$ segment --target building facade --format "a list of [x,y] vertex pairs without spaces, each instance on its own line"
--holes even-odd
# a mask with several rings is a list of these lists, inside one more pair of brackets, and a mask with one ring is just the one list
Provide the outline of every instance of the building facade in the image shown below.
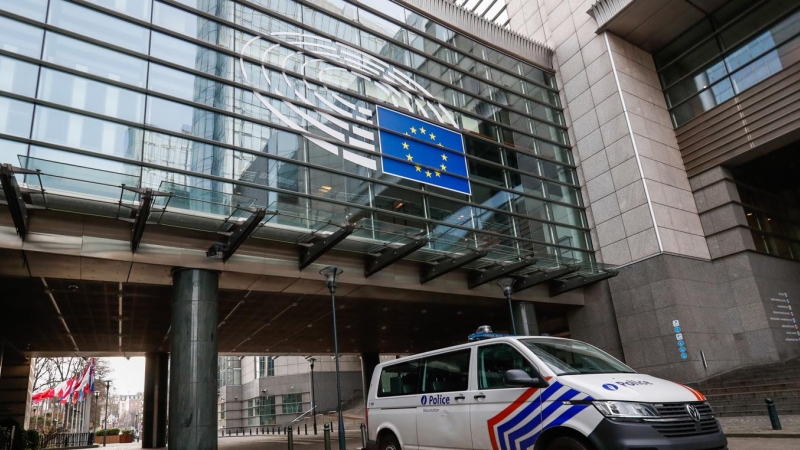
[[[311,364],[313,359],[314,383],[314,394],[316,398],[318,423],[333,419],[329,412],[336,411],[336,391],[335,362],[330,355],[309,357],[295,356],[228,356],[219,358],[220,375],[219,382],[219,429],[224,433],[260,428],[266,426],[291,426],[294,420],[300,418],[301,424],[312,423],[312,403]],[[358,356],[342,355],[340,359],[341,393],[344,409],[363,409],[364,398],[361,361]]]
[[[304,298],[328,301],[328,287],[308,267],[322,255],[346,269],[339,297],[361,303],[340,313],[357,325],[338,328],[346,351],[376,361],[378,354],[448,345],[483,323],[458,323],[491,299],[493,309],[469,320],[499,322],[504,329],[573,337],[596,344],[640,370],[686,382],[738,367],[800,356],[800,333],[791,303],[800,296],[798,187],[794,151],[798,137],[798,7],[790,1],[498,0],[0,0],[0,160],[10,219],[3,215],[1,251],[26,263],[1,267],[5,277],[59,278],[112,283],[110,301],[122,306],[126,288],[170,286],[177,266],[204,272],[219,308],[204,316],[215,327],[204,354],[238,355],[220,362],[218,378],[225,420],[269,422],[308,406],[307,389],[297,394],[269,384],[269,361],[241,355],[332,352],[316,320],[330,320],[320,307],[285,315]],[[50,351],[164,351],[171,328],[149,308],[135,316],[153,318],[124,336],[125,318],[104,339],[69,332],[82,322],[69,316],[56,324],[63,343],[33,342]],[[515,320],[506,321],[508,307],[492,280],[513,276]],[[28,242],[26,208],[40,217]],[[459,305],[450,315],[425,314],[444,304]],[[19,349],[35,337],[13,328]],[[386,111],[403,118],[381,124],[377,116]],[[227,407],[232,392],[237,416]]]

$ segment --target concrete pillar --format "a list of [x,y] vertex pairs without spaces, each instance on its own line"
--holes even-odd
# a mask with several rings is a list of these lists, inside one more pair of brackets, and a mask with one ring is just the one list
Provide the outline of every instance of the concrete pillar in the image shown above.
[[30,414],[30,396],[29,387],[31,383],[33,366],[30,359],[26,358],[0,338],[0,426],[16,426],[18,431],[27,427]]
[[369,389],[373,374],[376,367],[380,362],[379,353],[376,352],[372,353],[362,353],[361,356],[362,372],[363,394],[365,405],[369,396]]
[[216,426],[217,422],[217,366],[218,285],[219,277],[218,272],[201,269],[176,269],[173,273],[173,293],[171,327],[171,349],[169,382],[169,448],[188,448],[200,450],[217,450]]
[[512,306],[514,314],[515,327],[518,335],[525,336],[538,336],[539,334],[536,312],[534,303],[523,301],[513,301]]
[[143,396],[142,439],[142,448],[166,448],[167,402],[168,353],[147,353],[146,358],[144,392]]

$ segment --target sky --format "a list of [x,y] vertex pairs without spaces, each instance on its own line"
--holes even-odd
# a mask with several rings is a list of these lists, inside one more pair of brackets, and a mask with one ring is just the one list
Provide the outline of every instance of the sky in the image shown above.
[[106,358],[110,363],[113,372],[110,377],[112,381],[112,393],[119,394],[133,394],[143,392],[144,385],[145,357],[131,357],[129,361],[123,357],[115,357],[113,358]]

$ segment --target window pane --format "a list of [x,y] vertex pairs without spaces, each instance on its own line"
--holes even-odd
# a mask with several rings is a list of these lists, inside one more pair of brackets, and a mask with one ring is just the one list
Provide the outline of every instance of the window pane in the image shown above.
[[[8,140],[0,139],[0,164],[11,164],[19,167],[22,163],[20,160],[20,156],[27,157],[28,148],[28,144]],[[23,179],[22,176],[18,174],[18,181],[22,183]]]
[[149,33],[147,29],[134,24],[64,0],[51,0],[49,16],[49,23],[86,36],[111,44],[143,53],[147,53],[149,42]]
[[385,397],[417,394],[419,381],[419,371],[420,361],[412,361],[384,367],[381,373],[378,388],[378,397]]
[[148,101],[146,123],[150,125],[175,132],[225,143],[232,144],[232,136],[233,118],[203,109],[154,97],[150,97]]
[[44,60],[102,77],[140,87],[145,87],[147,67],[146,61],[61,35],[48,32],[45,41]]
[[148,88],[161,93],[224,110],[233,111],[233,87],[216,82],[207,78],[193,75],[189,73],[156,64],[151,64],[150,68]]
[[[33,110],[33,104],[4,97],[0,97],[0,133],[18,136],[28,138],[30,135],[31,125],[31,121]],[[16,161],[15,165],[20,164]]]
[[429,393],[460,391],[467,390],[468,386],[469,365],[471,350],[465,350],[456,352],[439,355],[425,359],[423,374],[422,392]]
[[144,114],[144,94],[139,93],[114,86],[43,67],[42,72],[42,80],[40,84],[38,98],[60,104],[104,115],[134,122],[142,122]]
[[194,44],[187,41],[156,32],[152,35],[151,56],[179,65],[230,80],[233,79],[232,73],[234,68],[233,57],[224,54],[211,49]]
[[479,389],[487,389],[508,388],[504,381],[506,371],[511,370],[523,370],[532,377],[539,377],[538,373],[529,361],[524,358],[517,350],[508,345],[503,344],[478,347],[478,367]]
[[64,111],[38,106],[35,112],[33,138],[55,144],[73,147],[100,153],[124,157],[137,160],[141,159],[141,129],[131,127]]
[[0,47],[4,50],[39,59],[41,53],[41,49],[43,33],[42,29],[0,16]]
[[44,23],[48,0],[0,0],[0,10],[4,10],[42,22]]
[[0,56],[0,86],[0,90],[11,92],[26,96],[33,97],[35,93],[39,67],[38,66],[25,62],[4,56]]
[[100,5],[106,8],[120,12],[145,21],[150,21],[151,0],[87,0],[88,2]]

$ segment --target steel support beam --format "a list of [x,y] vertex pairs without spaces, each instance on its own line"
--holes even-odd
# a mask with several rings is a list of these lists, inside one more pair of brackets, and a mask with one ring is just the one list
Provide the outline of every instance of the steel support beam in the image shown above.
[[355,228],[353,224],[347,223],[341,225],[341,229],[329,235],[323,237],[319,237],[316,241],[309,245],[305,245],[301,244],[300,250],[299,269],[302,270],[332,249],[341,241],[354,232]]
[[259,208],[253,212],[253,214],[232,233],[224,244],[215,244],[211,246],[207,252],[207,257],[215,256],[222,251],[222,261],[225,262],[231,257],[260,224],[266,215],[266,210]]
[[365,277],[369,277],[417,250],[429,242],[428,237],[412,237],[413,241],[396,248],[389,248],[377,256],[368,256],[365,263]]
[[558,268],[552,270],[535,272],[523,277],[519,277],[515,282],[513,286],[513,292],[517,293],[518,292],[559,277],[578,271],[580,268],[573,266],[566,266]]
[[477,250],[477,251],[456,257],[449,257],[436,263],[426,263],[423,267],[420,274],[420,282],[423,284],[430,281],[477,260],[484,257],[488,254],[488,250]]
[[553,297],[564,293],[587,285],[599,281],[613,277],[618,274],[618,270],[604,269],[599,273],[585,276],[581,275],[565,279],[566,280],[554,280],[550,282],[549,287],[550,296]]
[[[24,241],[28,233],[28,215],[27,208],[20,189],[14,174],[15,170],[10,164],[2,164],[0,167],[0,181],[17,233]],[[23,172],[28,174],[28,171]]]
[[131,251],[136,252],[141,241],[147,221],[150,215],[154,197],[153,189],[145,189],[141,196],[138,210],[136,211],[136,215],[132,229],[131,246]]
[[526,257],[520,261],[508,264],[497,266],[484,270],[476,270],[471,273],[468,280],[468,288],[472,289],[500,278],[508,275],[513,272],[521,269],[535,263],[535,259],[532,257]]

